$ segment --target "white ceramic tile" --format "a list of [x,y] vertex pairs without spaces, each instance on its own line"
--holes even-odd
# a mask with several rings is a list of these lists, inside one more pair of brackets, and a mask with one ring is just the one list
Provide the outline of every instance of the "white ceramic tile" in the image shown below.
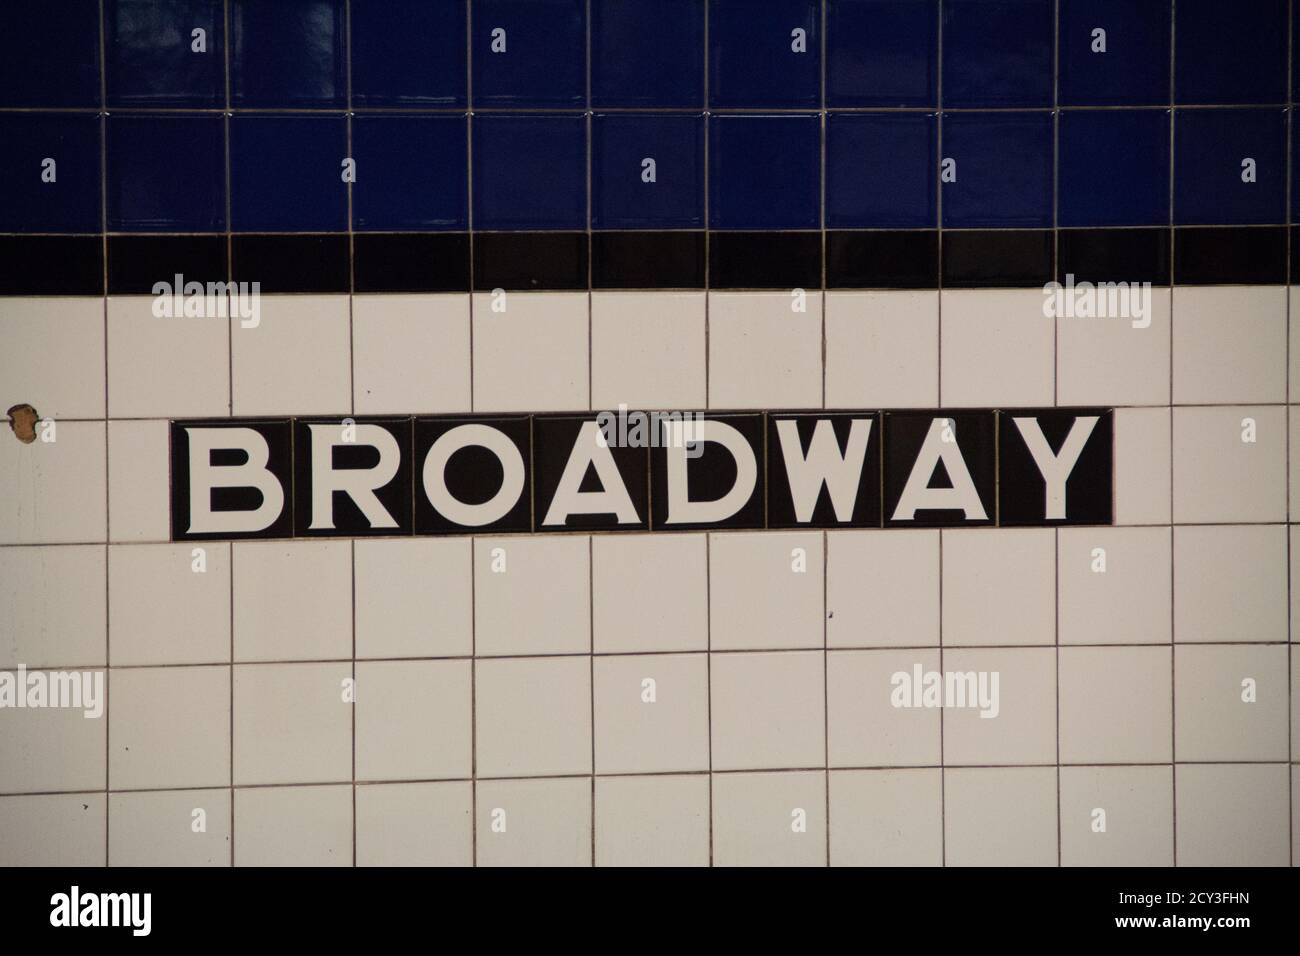
[[485,292],[473,295],[473,408],[477,411],[564,411],[589,409],[588,330],[590,325],[587,293],[545,293],[505,292],[501,298]]
[[477,864],[483,866],[540,866],[585,867],[592,864],[592,787],[590,779],[482,781],[478,782],[476,802]]
[[1154,763],[1171,761],[1172,735],[1172,668],[1170,647],[1062,647],[1058,655],[1060,760],[1065,763]]
[[223,867],[231,865],[231,791],[226,789],[115,793],[109,796],[109,865],[116,867],[152,866],[187,867]]
[[943,645],[1055,644],[1054,532],[1049,529],[998,529],[943,531],[942,539],[943,596],[942,601]]
[[473,827],[472,788],[468,781],[368,785],[356,787],[356,862],[358,866],[470,866],[473,860]]
[[593,642],[596,653],[705,650],[708,644],[707,542],[704,534],[593,535],[592,539]]
[[[936,530],[891,530],[883,531],[835,531],[827,533],[827,644],[831,647],[892,646],[938,646],[940,613],[940,533]],[[870,587],[861,586],[865,580],[873,583]]]
[[824,646],[823,610],[823,535],[819,532],[760,532],[711,534],[709,575],[712,650],[788,649]]
[[331,415],[351,412],[351,368],[349,326],[349,301],[348,296],[262,295],[259,325],[245,329],[237,318],[231,320],[231,356],[233,383],[233,414],[239,416],[278,415]]
[[1287,542],[1285,525],[1261,525],[1257,526],[1205,526],[1174,528],[1174,633],[1176,642],[1281,641],[1287,640]]
[[1201,764],[1177,766],[1175,771],[1177,808],[1176,823],[1177,860],[1179,867],[1285,866],[1288,862],[1288,769],[1286,765],[1244,765]]
[[1130,866],[1167,867],[1173,865],[1173,769],[1164,767],[1062,767],[1060,774],[1061,799],[1060,818],[1062,866]]
[[106,431],[105,422],[64,422],[55,422],[53,431],[43,430],[53,441],[41,440],[42,429],[37,427],[38,438],[28,445],[18,441],[9,433],[0,436],[0,485],[7,490],[0,500],[0,544],[104,542],[106,534]]
[[105,865],[105,834],[106,826],[105,793],[50,794],[0,797],[0,867],[60,866],[93,867]]
[[940,312],[941,372],[941,404],[945,407],[976,406],[1049,406],[1053,404],[1054,338],[1053,321],[1043,315],[1043,293],[1037,289],[1007,290],[946,290],[941,293]]
[[111,670],[108,688],[113,701],[109,713],[109,781],[111,789],[203,788],[230,784],[230,722],[231,676],[228,666],[118,669]]
[[1278,406],[1177,407],[1173,411],[1173,516],[1176,523],[1203,522],[1283,522],[1286,515],[1286,436],[1285,407]]
[[699,654],[673,655],[641,654],[626,656],[603,656],[594,660],[594,704],[595,764],[597,773],[652,773],[708,770],[709,764],[709,696],[707,655]]
[[[974,703],[968,693],[964,707],[959,700],[943,708],[943,757],[947,765],[1026,764],[1055,764],[1057,743],[1057,694],[1056,651],[1051,648],[1008,648],[945,650],[942,661],[946,685],[947,674],[963,675],[966,688],[973,683],[976,690]],[[980,699],[980,686],[986,688],[987,700]],[[994,694],[993,674],[997,682]]]
[[355,591],[356,649],[358,658],[470,656],[473,644],[471,542],[468,538],[431,538],[356,540],[355,545]]
[[932,291],[866,291],[858,292],[826,292],[826,407],[831,408],[881,408],[932,407],[938,405],[939,355],[939,293]]
[[822,306],[820,293],[808,293],[803,301],[804,311],[796,311],[797,299],[787,292],[710,292],[709,297],[709,351],[708,406],[714,409],[818,408],[822,406]]
[[231,651],[230,543],[208,541],[171,544],[115,545],[108,548],[109,590],[109,631],[113,665],[229,663]]
[[777,653],[740,653],[714,654],[710,667],[711,704],[712,764],[714,770],[768,769],[798,769],[825,765],[825,683],[823,654],[820,650]]
[[106,577],[105,548],[101,545],[73,546],[0,547],[0,667],[56,667],[104,665],[106,658],[105,625]]
[[1283,645],[1202,646],[1179,646],[1174,649],[1175,754],[1179,761],[1285,761],[1288,757],[1289,720],[1287,647]]
[[523,654],[585,653],[590,651],[590,602],[589,541],[584,535],[532,537],[482,538],[474,539],[474,584],[476,653],[481,656]]
[[479,660],[475,672],[476,773],[481,777],[586,774],[592,773],[590,657],[550,657],[546,658]]
[[353,801],[351,785],[238,789],[234,793],[235,865],[266,867],[306,866],[317,867],[351,866],[353,862]]
[[[1060,316],[1056,317],[1057,381],[1057,402],[1062,405],[1145,405],[1168,404],[1170,397],[1170,338],[1171,302],[1169,289],[1153,289],[1150,294],[1149,312],[1143,316],[1078,317]],[[1178,300],[1181,309],[1183,290],[1179,289]]]
[[713,779],[714,866],[825,866],[827,858],[826,775],[821,772],[720,774]]
[[1287,289],[1282,286],[1208,286],[1177,288],[1174,292],[1173,347],[1173,400],[1176,404],[1286,402]]
[[1171,519],[1171,417],[1169,408],[1120,408],[1114,412],[1113,483],[1115,524],[1120,525],[1168,523]]
[[944,770],[944,795],[945,863],[949,866],[1055,866],[1057,862],[1057,771],[1054,767],[1030,768],[965,768]]
[[105,409],[104,330],[104,300],[100,298],[66,297],[36,298],[0,297],[0,413],[16,404],[29,404],[42,416],[54,418],[103,418]]
[[830,862],[831,866],[940,866],[942,861],[942,770],[932,769],[833,771],[829,774]]
[[1170,640],[1172,580],[1171,536],[1168,528],[1091,527],[1087,528],[1061,528],[1058,532],[1059,635],[1061,644],[1131,644],[1166,643]]
[[153,296],[122,296],[107,299],[108,346],[108,414],[114,418],[188,418],[225,416],[230,412],[230,323],[227,317],[161,317],[153,315]]
[[920,665],[923,673],[939,670],[939,650],[889,650],[836,651],[826,654],[828,758],[832,767],[856,767],[936,765],[941,762],[940,709],[896,705],[894,676],[901,673],[911,676],[916,665]]
[[465,660],[442,661],[358,662],[355,743],[355,774],[357,780],[396,781],[470,777],[472,764],[472,712],[471,663]]
[[237,542],[233,547],[233,624],[235,661],[331,660],[352,657],[352,595],[351,542],[298,540],[270,542]]
[[[104,789],[106,778],[105,736],[108,723],[108,680],[103,670],[77,670],[76,686],[90,688],[91,698],[81,697],[79,703],[92,705],[88,711],[85,707],[0,707],[0,767],[5,768],[0,783],[0,793],[20,793]],[[51,687],[51,672],[27,672],[28,700],[32,700],[31,689],[36,686]],[[10,671],[15,687],[19,686],[22,672]]]
[[595,849],[597,866],[708,866],[710,861],[710,824],[709,817],[710,783],[708,774],[600,777],[595,781]]
[[233,753],[235,785],[336,782],[352,779],[352,704],[344,701],[345,683],[352,679],[352,664],[345,663],[253,664],[235,665],[233,680]]
[[613,410],[623,403],[634,409],[703,409],[706,404],[705,292],[593,292],[591,296],[592,344],[592,408]]
[[352,301],[353,392],[356,412],[365,415],[463,412],[470,411],[470,296],[463,295],[356,295]]
[[168,422],[160,420],[145,421],[112,421],[108,422],[109,536],[111,541],[167,541],[170,537],[170,443]]

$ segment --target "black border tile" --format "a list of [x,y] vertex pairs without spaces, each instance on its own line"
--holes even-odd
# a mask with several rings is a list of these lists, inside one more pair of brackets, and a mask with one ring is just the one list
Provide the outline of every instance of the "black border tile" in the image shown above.
[[1125,229],[1061,229],[1057,241],[1057,281],[1065,284],[1067,275],[1072,274],[1076,282],[1149,282],[1154,286],[1167,286],[1171,283],[1172,231],[1166,227]]
[[937,230],[891,230],[887,231],[829,231],[826,237],[826,288],[831,289],[907,289],[928,290],[937,289],[939,284],[939,234]]
[[353,271],[354,293],[464,293],[470,291],[470,239],[468,233],[358,233],[353,236]]
[[509,291],[584,291],[588,289],[588,235],[584,232],[518,233],[503,232],[474,232],[473,237],[473,285],[475,291],[489,291],[499,288]]
[[1181,285],[1246,284],[1270,285],[1287,283],[1287,226],[1229,227],[1177,227],[1174,231],[1174,283]]
[[706,239],[703,231],[667,231],[647,232],[634,231],[630,232],[597,232],[592,234],[592,289],[703,289],[705,285],[706,259]]
[[108,294],[115,295],[152,294],[155,282],[165,282],[174,285],[176,275],[182,275],[185,282],[226,282],[229,276],[227,241],[225,235],[187,235],[179,236],[122,235],[108,237]]
[[351,291],[349,237],[345,234],[307,235],[269,235],[247,234],[232,236],[231,268],[234,282],[260,282],[260,291],[265,294],[290,293],[347,293]]
[[1051,230],[974,230],[970,231],[944,231],[942,235],[942,280],[944,288],[1025,288],[1040,287],[1053,280],[1053,235]]
[[744,232],[714,231],[709,234],[709,286],[715,289],[765,289],[822,288],[822,234],[818,232]]
[[104,292],[103,240],[98,236],[0,236],[0,296],[102,296]]

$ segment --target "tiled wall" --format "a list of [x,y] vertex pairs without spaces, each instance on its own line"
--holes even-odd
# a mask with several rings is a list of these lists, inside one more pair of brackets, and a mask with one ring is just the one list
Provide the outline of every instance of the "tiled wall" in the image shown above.
[[[321,863],[1291,864],[1297,809],[1290,605],[1300,366],[1290,312],[1293,13],[1288,0],[437,0],[46,0],[0,10],[0,408],[29,403],[43,419],[31,444],[0,434],[0,668],[106,672],[106,712],[0,707],[0,863]],[[1113,527],[514,536],[183,544],[170,542],[168,421],[193,417],[595,411],[618,406],[672,409],[1112,407],[1115,414]],[[260,321],[155,317],[153,287],[175,276],[261,283]],[[890,677],[913,670],[998,672],[1000,714],[892,706]],[[1151,282],[1147,319],[1044,317],[1045,282]]]

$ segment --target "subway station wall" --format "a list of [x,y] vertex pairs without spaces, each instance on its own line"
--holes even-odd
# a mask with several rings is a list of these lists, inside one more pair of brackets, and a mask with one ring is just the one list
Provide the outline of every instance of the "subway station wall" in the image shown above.
[[[0,864],[1292,865],[1296,831],[1293,505],[1300,490],[1300,346],[1293,331],[1296,10],[1285,0],[48,0],[0,10],[0,406],[10,423],[0,438]],[[734,514],[667,534],[653,515],[675,460],[663,449],[614,449],[638,519],[547,522],[578,424],[618,410],[692,412],[745,425],[755,483]],[[416,534],[376,536],[363,481],[329,492],[342,526],[309,535],[313,481],[379,467],[373,431],[494,422],[528,468],[511,524],[422,526],[419,439],[393,479]],[[187,427],[278,435],[281,525],[187,540],[194,469],[254,474],[248,446],[193,457]],[[947,428],[990,520],[891,521],[890,421],[915,426],[903,461]],[[512,472],[471,441],[445,460],[458,501],[482,507]],[[677,504],[721,499],[743,476],[734,457],[704,452]],[[361,427],[362,441],[310,463],[309,422]],[[1087,513],[1056,518],[1043,462],[1081,455],[1060,503]],[[922,491],[960,488],[942,437]],[[609,492],[599,464],[568,475],[571,497]],[[1005,454],[1011,419],[1033,413],[1042,437]],[[257,509],[262,490],[210,496],[212,513]],[[1069,423],[1095,416],[1102,431],[1072,450]],[[853,442],[853,418],[872,422],[865,445]]]

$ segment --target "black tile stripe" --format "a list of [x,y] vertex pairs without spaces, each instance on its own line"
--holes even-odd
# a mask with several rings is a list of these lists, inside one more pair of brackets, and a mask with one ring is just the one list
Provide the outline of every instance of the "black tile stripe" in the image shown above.
[[972,230],[972,231],[943,231],[942,283],[945,288],[1011,288],[1040,287],[1053,279],[1053,234],[1051,230]]
[[709,255],[710,287],[716,289],[761,289],[820,288],[822,284],[822,240],[820,232],[744,232],[714,231],[709,234]]
[[937,230],[901,230],[897,231],[832,231],[827,233],[826,250],[826,287],[832,289],[937,289],[939,285],[939,234]]
[[667,231],[663,232],[596,232],[592,234],[592,289],[703,289],[705,285],[705,260],[706,237],[703,231]]
[[177,274],[184,277],[184,282],[197,281],[202,283],[227,281],[229,274],[226,238],[222,235],[197,235],[174,236],[123,235],[108,237],[108,294],[113,295],[137,295],[152,294],[155,283],[164,282],[174,285]]
[[1233,284],[1285,284],[1287,280],[1287,229],[1283,226],[1264,226],[1260,227],[1188,227],[1175,229],[1174,283],[1188,285]]
[[1155,286],[1168,286],[1171,281],[1171,260],[1172,238],[1171,230],[1165,227],[1129,229],[1063,229],[1058,233],[1057,262],[1057,281],[1065,283],[1068,275],[1073,275],[1076,282],[1122,281],[1133,282],[1149,282]]
[[104,294],[104,274],[103,241],[99,235],[91,236],[0,236],[0,296],[59,296],[64,295],[95,296]]
[[354,291],[358,293],[464,293],[470,291],[470,245],[468,233],[398,234],[380,234],[358,233],[354,235]]
[[345,233],[321,235],[236,235],[231,238],[232,275],[235,282],[259,282],[262,294],[290,293],[348,293],[351,288],[348,237]]

